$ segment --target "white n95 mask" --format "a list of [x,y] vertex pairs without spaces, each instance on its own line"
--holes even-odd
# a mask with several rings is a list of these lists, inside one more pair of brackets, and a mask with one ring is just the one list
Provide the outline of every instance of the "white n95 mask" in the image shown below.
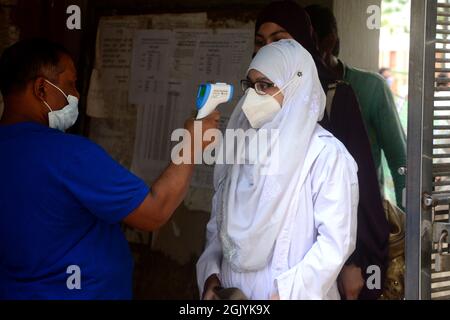
[[263,127],[267,123],[271,122],[276,116],[281,109],[281,106],[278,102],[274,97],[270,95],[261,95],[256,92],[254,88],[249,88],[245,94],[243,105],[242,104],[242,109],[250,124],[252,128],[259,129]]
[[61,131],[65,131],[74,125],[77,120],[79,114],[78,105],[78,98],[74,96],[70,95],[66,95],[60,88],[49,81],[45,80],[48,83],[54,87],[62,93],[68,102],[66,106],[60,110],[54,111],[52,110],[46,101],[42,102],[47,106],[50,111],[48,114],[49,120],[49,124],[50,128],[57,129]]
[[278,92],[273,95],[261,95],[257,93],[255,89],[251,88],[248,89],[245,94],[242,109],[250,124],[254,129],[260,129],[266,124],[272,121],[280,111],[282,107],[275,97],[281,93],[296,80],[302,77],[302,73],[298,72],[295,76],[282,87]]

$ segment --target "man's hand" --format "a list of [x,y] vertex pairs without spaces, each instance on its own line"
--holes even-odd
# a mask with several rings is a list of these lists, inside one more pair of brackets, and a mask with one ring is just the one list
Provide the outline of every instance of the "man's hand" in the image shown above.
[[344,296],[346,300],[357,300],[364,286],[364,279],[362,275],[362,269],[354,265],[348,265],[343,268],[339,276],[338,280],[338,284],[340,293]]
[[221,287],[221,283],[217,275],[212,275],[206,280],[204,288],[204,292],[203,295],[202,300],[214,300],[215,295],[214,290],[222,288]]
[[[215,141],[204,141],[203,139],[205,132],[211,129],[218,129],[219,125],[220,117],[220,112],[216,110],[211,114],[207,117],[201,120],[189,119],[185,122],[185,129],[190,133],[191,139],[191,145],[194,146],[195,139],[199,139],[199,141],[202,141],[202,150],[205,150],[210,144]],[[194,130],[194,125],[197,121],[202,123],[202,137],[196,137]]]

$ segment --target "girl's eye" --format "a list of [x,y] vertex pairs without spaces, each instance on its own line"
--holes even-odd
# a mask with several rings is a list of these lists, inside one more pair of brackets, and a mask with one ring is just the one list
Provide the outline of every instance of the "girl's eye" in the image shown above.
[[262,91],[263,89],[263,91],[268,89],[269,87],[270,86],[266,83],[260,83],[260,87]]
[[258,84],[259,88],[261,91],[265,91],[272,87],[273,85],[269,83],[265,82],[259,82]]

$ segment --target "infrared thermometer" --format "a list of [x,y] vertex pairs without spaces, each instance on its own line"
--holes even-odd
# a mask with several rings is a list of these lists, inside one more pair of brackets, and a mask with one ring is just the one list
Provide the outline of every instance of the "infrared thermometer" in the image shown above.
[[200,85],[197,96],[197,102],[196,102],[198,113],[197,120],[203,119],[210,115],[220,104],[227,103],[231,101],[233,97],[234,93],[234,89],[233,85],[229,85],[225,83],[217,83],[215,84],[204,84]]

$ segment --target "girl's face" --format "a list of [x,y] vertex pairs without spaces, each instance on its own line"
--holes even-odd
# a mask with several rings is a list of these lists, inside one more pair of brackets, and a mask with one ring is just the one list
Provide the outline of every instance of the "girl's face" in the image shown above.
[[287,31],[277,24],[271,22],[267,22],[262,24],[256,34],[255,41],[254,52],[255,54],[263,47],[274,42],[285,39],[294,39]]
[[[256,83],[260,83],[260,87],[263,87],[263,92],[268,95],[274,96],[274,97],[281,106],[283,105],[284,97],[283,93],[282,92],[278,93],[279,92],[279,88],[269,79],[263,74],[260,72],[256,70],[252,69],[248,74],[247,78],[254,86]],[[278,94],[275,96],[273,95]]]

